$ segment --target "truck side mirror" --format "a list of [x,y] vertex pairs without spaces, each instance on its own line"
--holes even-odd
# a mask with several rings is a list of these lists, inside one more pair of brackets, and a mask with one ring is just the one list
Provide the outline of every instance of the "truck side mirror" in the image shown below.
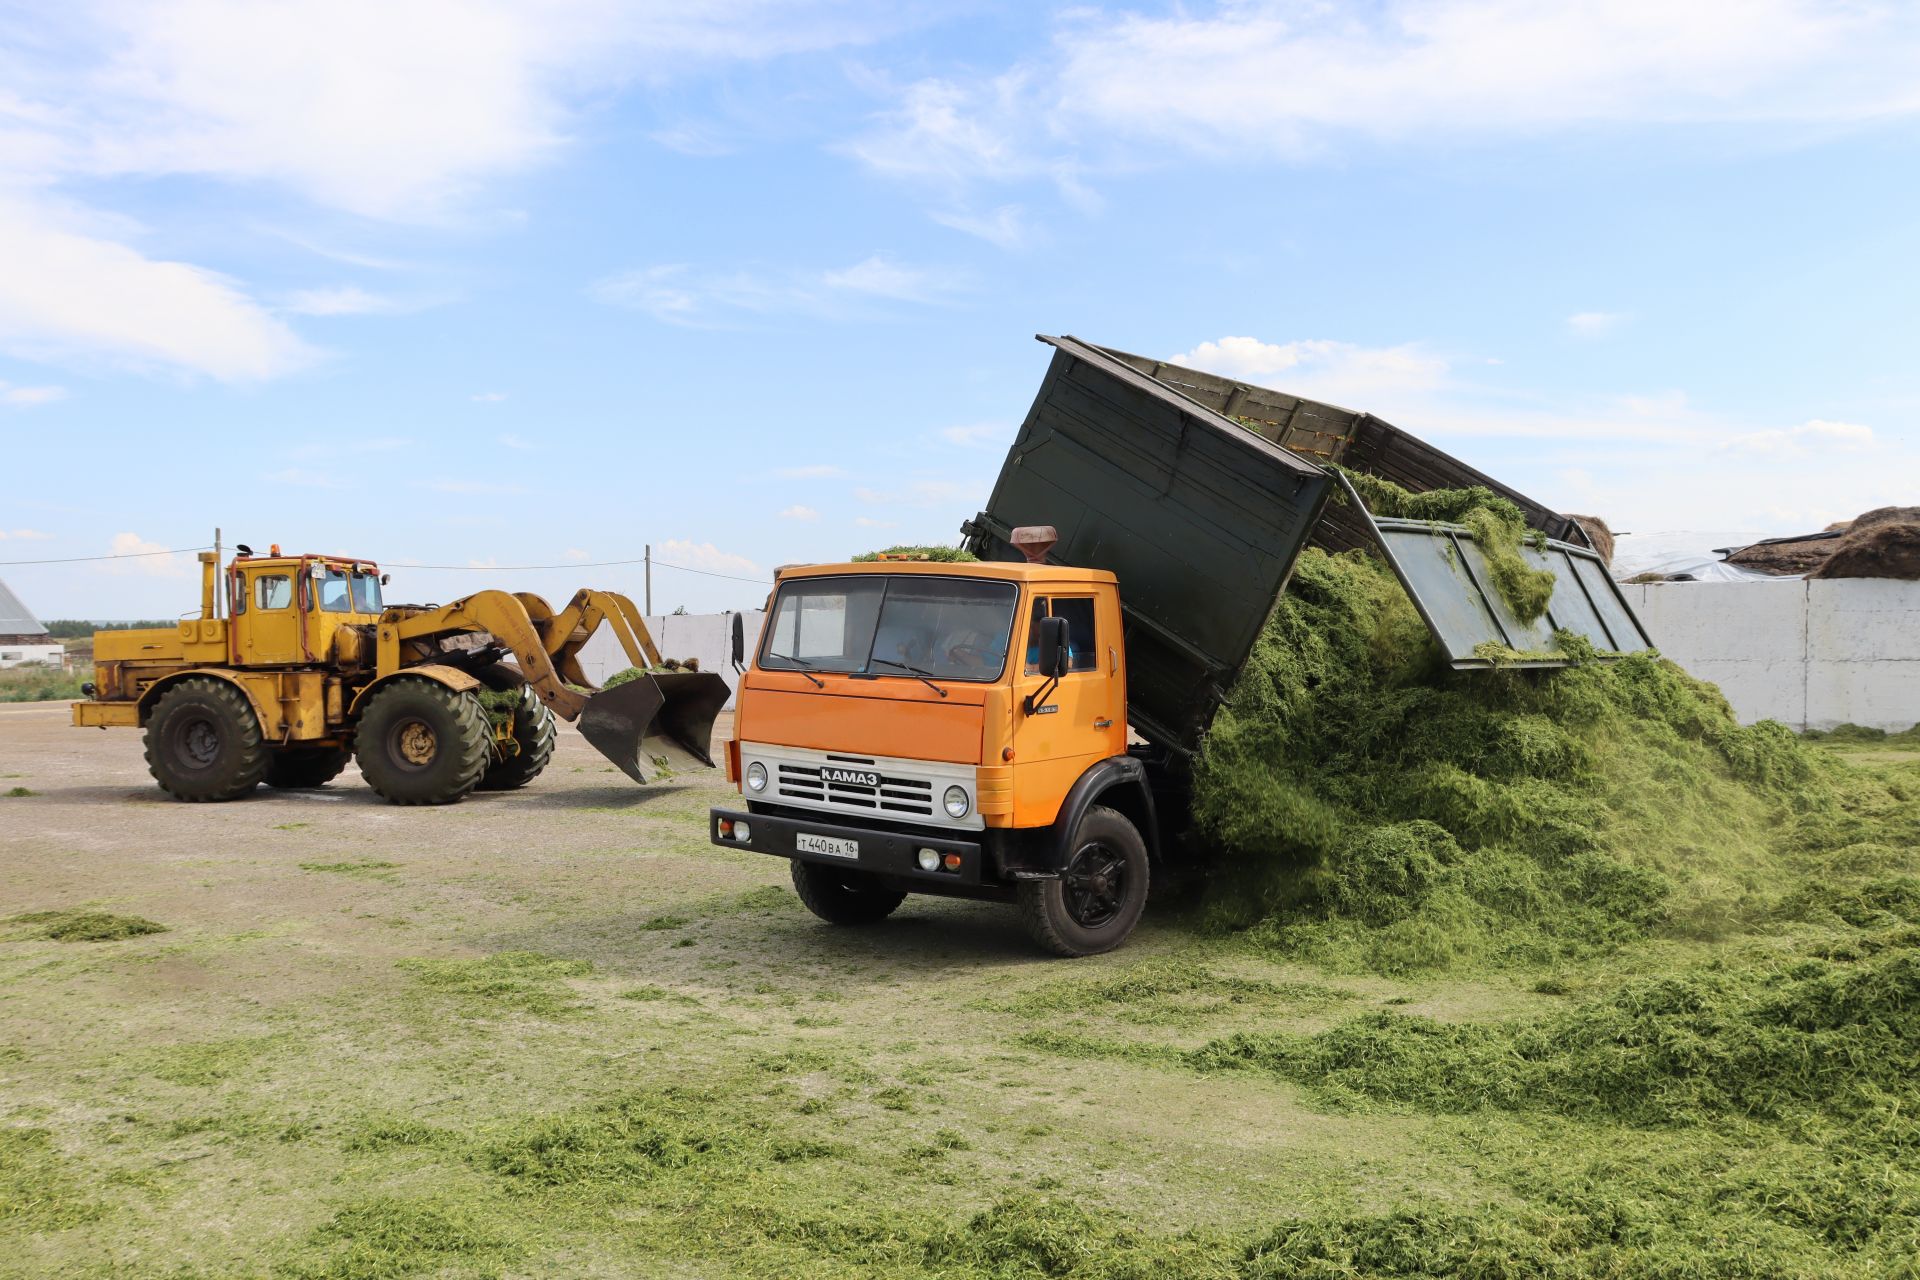
[[737,611],[732,614],[731,625],[731,663],[736,671],[742,669],[744,662],[744,624],[743,615]]
[[1061,617],[1045,617],[1036,621],[1037,667],[1039,674],[1056,679],[1067,674],[1069,657],[1068,621]]

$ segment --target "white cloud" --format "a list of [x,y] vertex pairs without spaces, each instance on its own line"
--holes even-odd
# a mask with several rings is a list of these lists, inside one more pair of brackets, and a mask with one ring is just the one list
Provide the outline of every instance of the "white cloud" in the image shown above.
[[469,398],[473,403],[499,403],[508,399],[508,393],[497,391],[490,391],[472,394]]
[[897,522],[881,520],[865,516],[855,517],[853,522],[856,526],[866,528],[897,528]]
[[15,386],[0,380],[0,403],[15,408],[26,408],[35,407],[64,399],[67,393],[64,388],[52,385],[32,386]]
[[295,314],[322,317],[380,314],[389,314],[414,309],[414,306],[388,296],[374,294],[359,287],[350,285],[297,291],[290,296],[282,309]]
[[1015,203],[997,207],[991,213],[981,214],[954,211],[931,213],[931,217],[937,223],[979,238],[1005,250],[1025,248],[1038,236],[1021,207]]
[[507,448],[520,451],[529,451],[535,448],[532,443],[513,433],[502,433],[495,438],[500,445]]
[[757,563],[743,556],[721,550],[709,542],[697,542],[681,539],[673,539],[655,545],[655,565],[660,566],[689,568],[706,572],[757,578],[765,576]]
[[819,513],[816,509],[803,505],[795,504],[784,509],[778,513],[780,518],[801,521],[816,521],[819,517]]
[[1875,122],[1920,111],[1911,68],[1920,51],[1920,15],[1910,6],[1823,0],[1700,0],[1678,5],[1648,0],[1388,0],[1365,6],[1274,0],[1238,0],[1207,11],[1178,5],[1166,14],[1065,10],[1050,50],[976,79],[931,78],[904,86],[874,127],[844,148],[879,173],[949,186],[1061,176],[1075,165],[1112,172],[1152,163],[1154,148],[1248,161],[1314,158],[1359,139],[1398,144],[1533,137],[1571,129],[1711,123],[1838,125]]
[[939,436],[947,442],[965,447],[979,447],[996,445],[1011,437],[1012,429],[1008,424],[1000,422],[984,422],[946,427],[940,430]]
[[801,479],[814,479],[838,477],[844,474],[843,468],[829,464],[809,464],[779,469],[776,474],[784,478]]
[[567,548],[564,553],[565,558],[570,560],[581,561],[590,559],[590,553],[584,549],[576,548]]
[[96,571],[119,575],[131,574],[167,578],[185,577],[191,557],[184,553],[159,554],[168,550],[160,544],[147,540],[132,532],[123,532],[113,535],[108,554],[126,559],[95,561],[92,566]]
[[900,263],[882,255],[874,255],[847,269],[821,273],[821,283],[830,290],[845,291],[911,302],[930,302],[937,301],[964,287],[964,276],[949,269],[918,267]]
[[1814,419],[1791,428],[1762,430],[1734,436],[1724,443],[1723,448],[1737,452],[1778,456],[1800,456],[1814,450],[1824,453],[1834,450],[1858,451],[1875,445],[1875,434],[1871,427],[1860,424]]
[[47,532],[29,528],[17,528],[10,530],[0,530],[0,540],[12,539],[16,540],[41,541],[54,539],[55,535]]
[[1392,347],[1367,347],[1347,342],[1317,339],[1272,343],[1245,336],[1230,336],[1197,344],[1191,351],[1170,357],[1172,363],[1272,387],[1283,392],[1350,406],[1369,407],[1384,395],[1433,390],[1447,383],[1450,362],[1411,343]]
[[1595,311],[1586,311],[1570,314],[1566,320],[1566,325],[1575,336],[1589,338],[1604,336],[1619,327],[1625,317],[1618,313]]
[[854,319],[871,315],[875,304],[899,302],[927,305],[947,301],[967,287],[967,276],[952,269],[902,263],[881,254],[842,269],[773,272],[757,270],[702,272],[687,264],[663,264],[615,274],[590,285],[588,293],[599,301],[646,313],[661,322],[697,328],[720,327],[754,316],[801,315],[824,319]]
[[328,461],[343,455],[357,455],[391,453],[407,448],[412,442],[406,437],[380,436],[354,439],[333,439],[299,445],[288,451],[291,458],[306,461]]
[[857,500],[868,505],[902,505],[933,507],[979,503],[980,491],[976,484],[947,480],[923,479],[906,482],[885,490],[857,486],[853,493]]
[[183,372],[235,383],[272,378],[308,364],[319,355],[229,279],[187,263],[151,260],[124,244],[65,228],[82,215],[0,196],[0,253],[7,265],[0,273],[0,348],[20,358],[63,360],[103,359],[122,367]]

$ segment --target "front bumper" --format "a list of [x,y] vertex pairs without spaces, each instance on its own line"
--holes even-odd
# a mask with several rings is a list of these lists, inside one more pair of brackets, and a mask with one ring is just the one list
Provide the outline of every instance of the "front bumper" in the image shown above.
[[[716,845],[826,865],[833,865],[929,886],[981,886],[986,859],[981,843],[909,830],[883,830],[839,825],[824,821],[717,808],[709,812],[709,840]],[[854,841],[858,857],[850,858],[800,851],[794,837],[803,833]],[[917,854],[920,849],[931,849],[944,856],[952,852],[960,855],[963,861],[957,870],[924,871],[917,863]],[[723,838],[720,828],[721,821],[748,823],[750,839]]]

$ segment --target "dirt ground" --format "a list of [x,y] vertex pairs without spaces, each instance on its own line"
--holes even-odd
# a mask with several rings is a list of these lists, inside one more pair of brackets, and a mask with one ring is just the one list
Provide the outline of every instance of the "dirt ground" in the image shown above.
[[[799,908],[780,861],[708,845],[704,814],[729,792],[717,773],[647,788],[633,786],[564,726],[553,767],[528,789],[426,810],[385,805],[349,770],[327,788],[204,806],[171,802],[147,778],[136,733],[72,729],[64,705],[0,706],[0,918],[82,908],[152,920],[166,931],[112,941],[64,942],[0,930],[0,1123],[33,1162],[0,1215],[0,1275],[415,1274],[404,1249],[391,1267],[335,1268],[344,1215],[411,1195],[452,1203],[493,1195],[465,1163],[378,1136],[400,1124],[473,1142],[640,1089],[713,1088],[703,1105],[750,1131],[775,1110],[824,1143],[769,1194],[799,1211],[883,1211],[898,1198],[951,1222],[1025,1188],[1073,1197],[1161,1230],[1249,1223],[1306,1203],[1376,1207],[1410,1190],[1472,1196],[1472,1174],[1440,1156],[1423,1119],[1323,1115],[1272,1079],[1170,1075],[1145,1062],[1076,1060],[1026,1048],[1035,1031],[1090,1030],[1196,1044],[1226,1019],[1308,1027],[1373,1004],[1490,1008],[1528,997],[1461,984],[1411,993],[1370,979],[1334,985],[1239,956],[1196,971],[1194,941],[1151,920],[1122,953],[1075,963],[1042,958],[1005,907],[916,898],[877,929],[832,929]],[[781,1274],[787,1262],[715,1261],[709,1244],[535,1214],[513,1251],[431,1254],[429,1273]]]

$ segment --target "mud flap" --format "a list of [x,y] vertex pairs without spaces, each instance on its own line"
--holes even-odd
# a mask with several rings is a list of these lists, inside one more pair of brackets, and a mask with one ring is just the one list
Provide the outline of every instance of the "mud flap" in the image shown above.
[[652,672],[590,696],[576,724],[585,739],[635,781],[643,784],[701,767],[715,767],[710,751],[713,722],[729,697],[729,689],[720,675],[702,672]]

